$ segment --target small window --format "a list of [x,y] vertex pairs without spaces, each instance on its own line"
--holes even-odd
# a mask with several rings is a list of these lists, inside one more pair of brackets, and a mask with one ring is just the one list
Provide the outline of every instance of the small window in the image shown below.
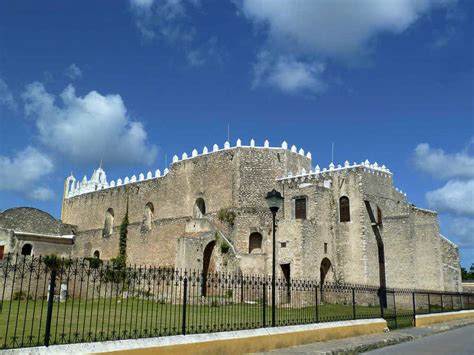
[[295,200],[295,219],[306,219],[306,198],[298,198],[296,199]]
[[2,245],[0,245],[0,260],[4,258],[4,246]]
[[342,196],[339,200],[339,206],[340,218],[340,222],[349,222],[350,220],[350,205],[349,198],[345,196]]
[[26,244],[24,245],[23,246],[21,251],[21,255],[26,256],[28,256],[32,254],[32,245],[30,244]]
[[203,218],[203,217],[206,213],[206,207],[205,202],[203,198],[198,198],[195,202],[193,213],[194,218]]
[[97,250],[95,250],[93,254],[93,257],[97,259],[101,258],[100,257],[100,252]]
[[286,248],[287,247],[287,243],[285,242],[281,242],[281,248]]
[[262,250],[262,239],[263,239],[261,234],[257,232],[254,232],[250,234],[249,239],[249,253],[260,253]]
[[328,243],[324,243],[324,254],[327,254],[328,250]]
[[107,236],[111,235],[113,231],[114,219],[114,212],[112,208],[109,208],[106,212],[105,217],[103,233],[103,236]]
[[153,217],[154,211],[154,207],[152,203],[148,202],[145,207],[145,209],[143,217],[143,221],[141,229],[142,232],[147,232],[151,230],[152,228]]

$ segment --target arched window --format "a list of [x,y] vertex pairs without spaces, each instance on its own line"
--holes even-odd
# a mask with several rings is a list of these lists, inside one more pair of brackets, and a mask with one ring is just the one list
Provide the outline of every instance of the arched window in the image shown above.
[[349,222],[350,220],[350,205],[349,198],[346,196],[342,196],[339,200],[339,206],[340,222]]
[[206,213],[206,209],[205,200],[204,202],[203,198],[198,198],[195,202],[193,214],[194,218],[202,218]]
[[32,255],[32,245],[30,244],[24,244],[21,251],[21,255],[27,256]]
[[143,217],[142,232],[146,232],[151,230],[152,226],[154,210],[154,205],[150,202],[148,202],[145,206],[144,216]]
[[103,236],[108,236],[112,234],[113,230],[114,216],[114,212],[112,208],[110,208],[106,211],[105,218],[103,233]]
[[93,254],[93,257],[97,259],[101,258],[100,257],[100,252],[97,250],[95,250]]
[[383,220],[382,211],[378,205],[377,208],[377,223],[378,225],[382,225]]
[[254,232],[250,234],[249,239],[249,253],[260,253],[262,250],[262,236],[261,234],[257,232]]

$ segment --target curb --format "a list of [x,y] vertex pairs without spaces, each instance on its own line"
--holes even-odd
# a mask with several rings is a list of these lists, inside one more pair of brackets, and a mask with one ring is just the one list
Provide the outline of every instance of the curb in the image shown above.
[[433,325],[417,328],[407,328],[411,330],[417,329],[420,330],[426,330],[426,333],[418,334],[409,334],[403,331],[407,330],[399,330],[385,334],[394,335],[392,337],[370,341],[370,339],[360,339],[361,344],[353,345],[342,344],[338,348],[336,344],[332,350],[320,350],[312,351],[313,354],[324,355],[349,355],[358,354],[402,343],[416,340],[428,336],[442,333],[474,324],[474,318],[460,323],[450,324],[442,325],[444,324]]

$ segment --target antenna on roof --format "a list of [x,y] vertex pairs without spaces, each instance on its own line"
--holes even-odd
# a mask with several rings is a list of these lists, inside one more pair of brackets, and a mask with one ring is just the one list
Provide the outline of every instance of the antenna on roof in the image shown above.
[[165,167],[169,166],[168,165],[167,154],[165,154]]
[[228,122],[227,133],[227,142],[230,142],[230,125]]
[[332,164],[334,161],[334,142],[332,142],[332,147],[331,160]]

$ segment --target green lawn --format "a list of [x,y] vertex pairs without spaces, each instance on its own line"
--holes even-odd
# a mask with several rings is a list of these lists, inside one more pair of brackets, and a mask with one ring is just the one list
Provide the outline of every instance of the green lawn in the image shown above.
[[[171,335],[182,334],[183,306],[132,297],[126,299],[115,299],[87,300],[71,299],[63,303],[54,302],[53,309],[50,344],[56,344]],[[12,348],[26,346],[43,345],[46,319],[47,300],[22,300],[20,301],[4,301],[0,316],[0,348]],[[187,305],[186,310],[186,334],[230,330],[249,329],[263,327],[264,310],[261,304],[234,303],[221,305]],[[316,322],[316,310],[314,306],[298,308],[281,306],[276,310],[277,325],[303,324]],[[325,304],[318,307],[318,318],[320,322],[353,319],[353,310],[352,305]],[[379,306],[369,307],[357,306],[356,311],[357,318],[373,318],[381,316]],[[271,325],[271,307],[265,307],[265,325]]]

